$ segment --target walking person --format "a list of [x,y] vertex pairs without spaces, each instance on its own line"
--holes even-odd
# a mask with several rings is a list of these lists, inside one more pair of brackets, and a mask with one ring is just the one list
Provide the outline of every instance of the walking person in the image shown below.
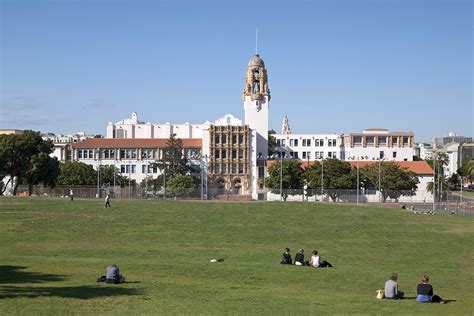
[[105,203],[104,208],[108,208],[112,207],[110,205],[109,199],[110,201],[110,196],[108,193],[105,198]]
[[70,190],[70,201],[73,201],[74,199],[74,194],[72,188]]

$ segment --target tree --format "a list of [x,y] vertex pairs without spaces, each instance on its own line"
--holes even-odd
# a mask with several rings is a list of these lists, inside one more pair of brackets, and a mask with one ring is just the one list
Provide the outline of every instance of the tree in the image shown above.
[[13,186],[13,194],[16,195],[18,186],[21,181],[28,183],[30,187],[34,184],[42,182],[49,185],[54,185],[57,172],[55,159],[49,156],[53,151],[53,146],[51,142],[43,140],[39,132],[32,131],[28,130],[21,134],[0,135],[0,174],[6,174],[10,175],[10,181],[17,179]]
[[[412,196],[416,194],[417,188],[417,184],[419,183],[418,176],[414,173],[403,168],[395,162],[391,161],[382,161],[380,164],[380,192],[383,202],[388,198],[398,199],[401,196]],[[379,163],[373,163],[365,166],[360,169],[360,179],[366,189],[373,188],[378,190],[379,186]]]
[[305,178],[307,182],[308,188],[313,189],[321,188],[321,178],[323,183],[324,192],[330,196],[333,201],[337,201],[342,191],[353,188],[355,185],[355,180],[352,171],[351,165],[347,162],[336,159],[327,159],[320,163],[316,161],[305,171]]
[[[108,183],[109,185],[113,185],[113,184],[121,186],[121,187],[128,186],[129,182],[129,178],[121,173],[119,169],[114,166],[100,166],[100,179],[101,183]],[[132,179],[133,183],[136,181]],[[115,176],[115,180],[114,182],[114,178]]]
[[[25,174],[24,179],[28,186],[28,193],[30,197],[33,191],[33,186],[41,183],[46,186],[55,187],[59,173],[59,162],[56,157],[52,157],[46,153],[49,149],[44,149],[44,151],[41,151],[30,159],[31,167]],[[48,146],[51,145],[45,142],[44,145]]]
[[97,184],[97,173],[92,166],[81,162],[73,161],[67,161],[60,164],[60,173],[58,179],[57,184],[62,185],[92,185]]
[[176,138],[176,134],[172,134],[167,141],[166,147],[163,151],[163,158],[155,163],[165,176],[166,180],[167,181],[179,175],[184,175],[188,174],[192,170],[188,164],[188,160],[184,157],[183,152],[183,144],[182,139]]
[[152,177],[154,176],[149,176],[142,180],[143,181],[139,184],[142,189],[146,189],[147,193],[151,191],[155,196],[163,187],[164,183],[163,175],[159,175],[155,178]]
[[[286,202],[288,194],[297,193],[294,191],[290,191],[297,189],[297,190],[302,189],[303,185],[303,171],[301,166],[301,162],[297,160],[285,160],[281,161],[276,161],[273,165],[268,168],[268,172],[269,176],[265,180],[266,186],[271,189],[271,193],[280,194]],[[280,181],[281,181],[283,192],[280,192]],[[280,179],[280,170],[282,171],[281,173],[282,177]]]
[[442,152],[436,152],[434,158],[426,161],[431,167],[434,171],[435,176],[434,179],[434,186],[432,181],[427,183],[426,190],[431,193],[436,197],[441,198],[441,190],[444,186],[444,188],[449,188],[449,185],[445,175],[444,168],[446,166],[449,164],[449,157],[446,153]]
[[276,133],[276,131],[272,129],[268,131],[268,157],[272,157],[275,154],[277,145],[276,137],[274,136]]
[[166,190],[166,195],[176,197],[187,197],[195,191],[200,187],[200,183],[199,178],[189,175],[179,175],[174,177],[168,182]]

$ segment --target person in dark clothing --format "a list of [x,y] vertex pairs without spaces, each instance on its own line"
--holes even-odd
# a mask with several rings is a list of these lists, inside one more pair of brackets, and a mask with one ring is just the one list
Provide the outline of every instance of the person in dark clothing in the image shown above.
[[427,302],[444,303],[444,301],[437,295],[433,295],[433,288],[429,283],[428,285],[429,280],[429,276],[425,275],[421,278],[421,282],[417,287],[417,296],[416,300],[419,302],[423,302],[423,303]]
[[285,248],[285,250],[282,256],[282,261],[279,263],[284,264],[292,264],[292,258],[290,252],[289,254],[290,250],[289,248]]
[[295,263],[293,264],[300,266],[308,266],[310,265],[308,261],[304,261],[304,249],[300,249],[298,253],[295,256]]
[[118,266],[114,264],[110,265],[106,268],[106,276],[103,276],[97,279],[97,282],[103,282],[107,283],[116,284],[124,283],[125,279],[120,273]]

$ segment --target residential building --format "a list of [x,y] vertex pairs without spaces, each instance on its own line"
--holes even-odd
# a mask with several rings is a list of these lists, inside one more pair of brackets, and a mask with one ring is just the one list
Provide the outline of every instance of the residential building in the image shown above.
[[472,137],[467,137],[458,135],[454,132],[448,132],[448,134],[442,137],[434,138],[432,140],[432,147],[435,149],[442,148],[446,145],[452,143],[456,143],[473,142]]

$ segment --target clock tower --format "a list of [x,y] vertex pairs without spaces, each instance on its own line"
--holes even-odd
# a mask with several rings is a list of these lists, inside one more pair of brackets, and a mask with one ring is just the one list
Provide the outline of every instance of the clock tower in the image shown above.
[[244,103],[245,119],[245,123],[251,130],[251,146],[250,159],[252,171],[251,173],[252,193],[253,198],[257,200],[258,194],[258,190],[263,189],[260,184],[266,175],[266,163],[268,152],[268,116],[269,110],[270,92],[268,88],[267,73],[264,62],[257,53],[249,61],[246,72],[246,80],[242,98]]

